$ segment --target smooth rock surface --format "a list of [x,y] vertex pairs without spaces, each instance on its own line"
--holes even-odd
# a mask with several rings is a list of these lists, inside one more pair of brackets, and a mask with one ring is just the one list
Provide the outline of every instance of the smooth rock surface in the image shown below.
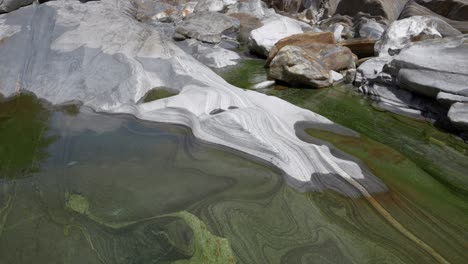
[[235,65],[240,61],[241,57],[236,52],[228,50],[218,46],[214,46],[207,44],[201,43],[193,39],[183,41],[186,43],[181,43],[180,42],[181,46],[186,46],[186,50],[196,59],[205,65],[212,68],[222,68]]
[[376,53],[381,56],[386,55],[393,55],[399,52],[403,48],[412,42],[419,41],[427,39],[448,37],[460,35],[462,33],[457,30],[441,19],[435,17],[416,16],[393,22],[385,32],[383,38],[376,43]]
[[287,17],[278,15],[275,15],[262,20],[263,26],[254,30],[250,31],[249,42],[249,47],[250,51],[258,55],[266,58],[274,45],[280,40],[295,34],[303,33],[309,31],[313,31],[313,28],[307,24]]
[[[366,178],[357,163],[338,158],[332,154],[327,146],[307,143],[296,137],[294,125],[300,121],[332,125],[331,121],[308,110],[302,109],[278,98],[234,87],[165,38],[155,28],[146,26],[134,18],[131,7],[120,1],[103,0],[84,4],[77,1],[53,1],[34,7],[27,7],[0,17],[0,35],[3,40],[0,49],[0,92],[9,98],[21,91],[27,91],[54,104],[63,104],[69,102],[79,102],[100,112],[131,114],[143,120],[181,124],[190,127],[197,138],[247,153],[265,160],[278,167],[298,182],[310,182],[312,175],[338,175],[348,181]],[[145,103],[137,104],[142,97],[155,87],[165,87],[179,91],[178,95]],[[209,114],[216,109],[225,110],[217,114]]]
[[456,127],[464,131],[468,131],[468,103],[461,103],[457,102],[452,105],[448,113],[448,117],[452,124]]

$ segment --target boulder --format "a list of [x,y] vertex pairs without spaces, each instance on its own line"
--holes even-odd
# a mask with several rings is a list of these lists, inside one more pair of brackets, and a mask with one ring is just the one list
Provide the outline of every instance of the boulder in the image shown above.
[[468,1],[464,0],[416,0],[415,2],[422,6],[423,6],[440,15],[447,18],[452,20],[463,21],[468,21]]
[[296,34],[282,39],[277,42],[271,49],[265,64],[268,67],[273,59],[279,51],[284,47],[289,45],[296,46],[303,46],[309,44],[317,43],[328,44],[335,44],[334,34],[330,32],[307,32],[300,34]]
[[359,30],[358,28],[359,37],[365,39],[372,39],[377,40],[381,38],[385,30],[385,28],[383,24],[377,22],[374,20],[364,19],[359,25]]
[[275,15],[263,20],[262,19],[263,26],[251,31],[249,37],[249,41],[248,46],[250,51],[262,57],[266,58],[274,45],[280,40],[295,34],[298,34],[314,30],[310,25],[284,16]]
[[453,126],[463,131],[468,131],[468,103],[454,103],[450,108],[448,115],[447,115],[449,119]]
[[460,35],[462,33],[457,30],[441,19],[434,17],[416,16],[393,22],[385,32],[381,40],[377,42],[375,47],[376,53],[380,56],[397,54],[399,51],[410,43],[428,39],[448,37]]
[[408,1],[409,0],[328,0],[329,9],[330,14],[334,14],[347,15],[354,17],[357,15],[366,15],[379,18],[390,23],[398,19],[401,12]]
[[454,20],[443,16],[421,5],[417,2],[413,0],[410,0],[400,15],[400,19],[408,18],[414,16],[434,16],[439,18],[443,20],[458,30],[463,33],[468,33],[468,21],[466,20],[461,21],[459,20]]
[[299,85],[310,86],[316,88],[326,87],[332,85],[336,74],[333,74],[329,71],[338,71],[355,68],[353,53],[349,49],[339,45],[314,43],[316,44],[308,44],[301,46],[285,46],[279,51],[270,64],[269,78],[275,80],[293,85]]
[[341,41],[339,44],[343,46],[347,47],[355,54],[360,58],[373,57],[375,54],[375,50],[374,52],[376,40],[374,39],[351,39],[349,40]]
[[239,29],[240,23],[237,19],[217,12],[197,12],[186,17],[182,22],[177,25],[175,32],[175,38],[179,40],[187,38],[193,38],[204,42],[213,43],[217,43],[221,42],[223,33],[224,34],[235,32]]
[[3,0],[1,1],[0,2],[0,14],[3,13],[7,13],[15,10],[21,7],[29,5],[33,3],[35,1],[33,0]]

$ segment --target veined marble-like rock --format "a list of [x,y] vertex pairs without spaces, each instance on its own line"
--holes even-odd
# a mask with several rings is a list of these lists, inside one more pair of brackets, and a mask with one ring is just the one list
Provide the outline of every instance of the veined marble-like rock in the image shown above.
[[[358,163],[335,157],[327,146],[307,143],[296,137],[294,125],[301,121],[330,125],[334,124],[330,120],[277,98],[231,86],[220,77],[179,48],[169,39],[165,39],[155,28],[144,25],[132,17],[132,11],[124,1],[103,0],[85,4],[75,1],[53,1],[34,7],[28,7],[0,16],[0,37],[2,41],[0,48],[0,92],[6,96],[13,96],[21,91],[28,91],[55,104],[79,102],[101,112],[132,114],[140,119],[181,124],[190,127],[197,138],[244,152],[267,161],[280,168],[299,183],[308,183],[313,175],[339,175],[350,182],[366,178]],[[165,87],[180,91],[178,95],[146,103],[137,104],[146,93],[155,87]]]
[[284,16],[278,15],[274,15],[262,20],[263,26],[254,30],[250,31],[249,42],[249,49],[258,55],[262,56],[266,58],[274,45],[280,40],[295,34],[298,34],[310,31],[313,31],[313,28],[307,24]]
[[412,42],[419,41],[427,39],[447,37],[456,36],[461,34],[461,32],[457,30],[444,21],[435,17],[416,16],[393,22],[385,32],[381,40],[377,41],[375,48],[378,55],[393,55],[399,52],[403,48]]

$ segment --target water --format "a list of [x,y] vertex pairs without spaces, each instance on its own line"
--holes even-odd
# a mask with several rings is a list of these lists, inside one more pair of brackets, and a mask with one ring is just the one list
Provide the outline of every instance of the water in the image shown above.
[[[394,228],[363,198],[353,199],[328,191],[320,193],[301,193],[288,186],[281,171],[250,157],[196,140],[187,128],[173,125],[143,122],[129,116],[95,114],[86,108],[72,107],[53,108],[28,95],[0,103],[0,263],[274,263],[437,263],[433,257]],[[349,139],[321,131],[308,130],[313,137],[325,139],[347,151],[364,161],[392,190],[375,196],[401,223],[452,263],[463,263],[467,258],[467,200],[456,190],[433,178],[426,168],[400,152],[367,136],[374,129],[368,126],[369,132],[359,138]],[[339,97],[320,94],[303,99],[318,101],[339,102]],[[450,147],[463,169],[467,158],[458,149]],[[449,164],[435,164],[441,174],[455,169]],[[427,163],[447,155],[434,150]],[[278,96],[298,99],[286,90]],[[368,117],[358,112],[349,112],[356,119]],[[453,142],[444,138],[437,137],[438,141]],[[355,144],[361,148],[345,147]]]

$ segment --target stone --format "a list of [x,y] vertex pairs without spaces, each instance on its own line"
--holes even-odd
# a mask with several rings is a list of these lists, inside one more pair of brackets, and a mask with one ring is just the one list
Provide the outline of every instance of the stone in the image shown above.
[[222,0],[199,0],[196,6],[195,7],[194,12],[222,12],[225,7],[225,2]]
[[388,55],[396,55],[399,51],[410,43],[428,39],[450,37],[459,35],[462,33],[457,30],[441,19],[434,17],[416,16],[393,22],[385,32],[382,39],[377,42],[375,48],[376,52],[379,56]]
[[364,14],[369,15],[373,17],[379,17],[384,20],[391,23],[399,18],[398,17],[408,1],[409,0],[328,0],[329,10],[330,15],[338,14],[343,15],[347,15],[353,17],[360,14]]
[[468,20],[468,2],[465,0],[418,0],[414,2],[416,2],[420,5],[425,7],[431,10],[444,17],[451,19],[451,20],[466,21]]
[[377,40],[381,38],[385,30],[384,26],[380,23],[379,23],[374,20],[370,20],[366,19],[365,22],[361,22],[359,26],[359,37],[365,39],[370,39]]
[[334,34],[330,32],[307,32],[305,33],[297,34],[289,36],[278,41],[271,49],[265,64],[268,67],[273,59],[279,51],[284,47],[289,45],[296,46],[303,46],[309,44],[317,43],[328,44],[335,44]]
[[229,66],[237,65],[241,58],[236,52],[228,50],[218,46],[218,45],[214,46],[209,44],[201,43],[193,39],[190,39],[180,43],[180,46],[185,46],[184,50],[186,51],[199,61],[205,65],[212,68],[223,68]]
[[231,32],[236,32],[240,26],[240,22],[236,19],[232,17],[219,13],[215,12],[197,12],[186,17],[181,23],[177,24],[175,32],[178,34],[178,38],[180,38],[179,36],[184,36],[187,38],[193,38],[204,42],[213,43],[219,43],[222,39],[222,35]]
[[251,89],[260,90],[258,89],[263,89],[273,86],[275,83],[275,81],[267,80],[268,81],[264,81],[256,84],[251,87]]
[[275,80],[293,85],[301,85],[310,86],[316,88],[326,87],[332,85],[334,78],[330,75],[330,71],[339,71],[353,68],[355,67],[353,55],[349,49],[338,45],[328,44],[320,44],[317,43],[300,46],[286,46],[282,48],[274,58],[270,65],[269,78]]
[[400,15],[400,19],[407,18],[414,16],[430,16],[437,17],[443,20],[449,24],[456,29],[463,33],[468,33],[468,21],[466,20],[455,20],[442,16],[435,12],[433,11],[439,11],[437,10],[431,10],[421,5],[415,1],[414,0],[410,0]]
[[[140,119],[153,122],[164,122],[182,125],[190,128],[196,138],[211,143],[243,152],[269,162],[280,169],[298,186],[312,184],[312,174],[323,178],[333,174],[351,182],[366,180],[371,176],[360,167],[358,163],[335,156],[328,146],[304,142],[296,136],[295,123],[308,122],[324,126],[334,126],[333,122],[322,116],[291,104],[279,98],[232,86],[219,76],[177,46],[160,28],[146,25],[137,19],[132,5],[126,1],[102,0],[83,4],[78,1],[50,1],[40,5],[28,6],[7,14],[0,16],[0,59],[0,93],[7,98],[15,96],[19,92],[34,93],[37,97],[56,105],[72,102],[79,102],[97,112],[132,115]],[[137,103],[154,87],[166,87],[180,92],[176,95],[144,103]],[[209,115],[215,109],[225,110],[215,115]]]
[[21,7],[29,5],[33,3],[35,1],[33,0],[3,0],[1,1],[0,2],[0,14],[3,13],[7,13],[18,9]]
[[263,19],[268,13],[269,12],[266,13],[262,6],[262,1],[260,0],[242,0],[230,6],[227,10],[226,14],[230,14],[239,13],[250,15],[259,19]]
[[451,93],[441,92],[439,92],[436,98],[439,103],[446,106],[450,106],[455,103],[457,102],[468,103],[468,97],[466,96],[455,95]]
[[342,41],[339,44],[343,46],[348,47],[353,53],[357,55],[358,58],[362,58],[371,57],[375,56],[375,46],[376,40],[374,39],[352,39],[348,40]]
[[249,37],[248,47],[251,52],[263,57],[266,58],[274,45],[280,40],[291,35],[303,33],[309,31],[313,31],[313,28],[311,26],[299,21],[286,17],[278,15],[275,15],[266,19],[262,20],[263,26],[251,31]]
[[459,103],[457,102],[452,105],[447,115],[449,119],[453,126],[463,131],[468,131],[468,103]]

